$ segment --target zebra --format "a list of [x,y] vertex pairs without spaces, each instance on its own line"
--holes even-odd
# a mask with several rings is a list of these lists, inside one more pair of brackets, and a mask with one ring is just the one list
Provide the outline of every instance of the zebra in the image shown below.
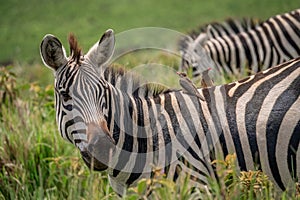
[[[193,77],[199,76],[203,70],[203,67],[212,67],[204,65],[213,65],[222,72],[224,72],[232,75],[249,74],[249,72],[257,72],[297,57],[300,55],[300,9],[298,9],[293,11],[272,17],[267,20],[256,25],[252,28],[239,32],[206,37],[200,41],[195,40],[185,39],[186,42],[181,42],[180,48],[182,53],[182,65],[191,64],[193,67]],[[201,61],[205,56],[209,56],[215,63],[207,63]],[[244,67],[248,67],[247,71],[245,71]],[[211,28],[213,31],[214,27]]]
[[214,22],[201,26],[198,28],[189,32],[186,36],[182,37],[179,41],[179,49],[181,56],[182,54],[182,59],[180,67],[180,71],[187,70],[189,66],[189,60],[185,59],[191,57],[191,53],[198,45],[202,46],[207,40],[228,35],[237,34],[241,32],[248,31],[256,27],[260,24],[261,20],[253,18],[242,18],[242,20],[229,18],[222,23],[218,22]]
[[[175,181],[180,177],[190,174],[191,182],[200,187],[207,189],[208,179],[218,179],[215,170],[211,163],[215,159],[223,159],[227,155],[233,153],[237,155],[238,166],[244,171],[255,169],[261,170],[266,173],[279,189],[285,190],[300,176],[300,153],[298,149],[300,137],[300,114],[299,110],[300,102],[300,58],[294,59],[241,80],[227,84],[199,89],[199,93],[206,99],[202,101],[194,95],[189,95],[180,90],[160,90],[154,87],[146,89],[154,91],[150,94],[126,92],[105,79],[99,72],[103,66],[107,63],[113,52],[114,42],[114,33],[110,28],[103,35],[99,41],[84,55],[73,37],[69,38],[71,56],[67,57],[61,42],[54,35],[46,35],[41,43],[40,48],[41,57],[45,65],[54,71],[55,79],[56,119],[59,131],[62,137],[76,146],[79,150],[85,163],[92,169],[101,171],[107,170],[109,181],[113,189],[120,195],[124,194],[126,188],[136,184],[142,178],[154,178],[153,169],[159,169],[169,178]],[[128,79],[128,86],[134,81]]]

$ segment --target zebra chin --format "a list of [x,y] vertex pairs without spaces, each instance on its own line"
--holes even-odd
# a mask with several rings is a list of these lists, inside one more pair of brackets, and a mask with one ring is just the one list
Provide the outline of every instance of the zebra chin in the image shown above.
[[81,151],[81,154],[84,161],[88,168],[89,168],[93,170],[99,171],[103,171],[107,169],[108,167],[107,165],[99,161],[93,157],[92,157],[88,151]]

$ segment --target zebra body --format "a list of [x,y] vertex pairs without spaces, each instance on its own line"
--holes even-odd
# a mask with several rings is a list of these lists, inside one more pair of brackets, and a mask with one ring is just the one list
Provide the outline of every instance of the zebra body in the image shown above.
[[221,159],[230,153],[236,153],[240,170],[261,169],[283,190],[299,176],[300,168],[300,154],[298,150],[300,135],[300,114],[299,110],[300,102],[299,96],[300,90],[300,58],[291,61],[240,81],[224,85],[199,89],[199,93],[206,99],[202,101],[194,95],[185,94],[181,91],[163,90],[150,96],[125,92],[107,81],[103,76],[99,76],[99,67],[106,63],[112,53],[114,42],[113,32],[109,29],[94,47],[83,57],[75,41],[70,39],[71,56],[66,58],[63,48],[58,39],[48,34],[42,42],[41,47],[42,58],[46,65],[55,70],[55,88],[57,121],[60,133],[66,139],[78,147],[86,164],[97,170],[107,170],[111,185],[119,194],[123,194],[125,188],[134,184],[143,177],[149,178],[153,177],[153,169],[159,169],[175,182],[179,176],[183,176],[187,173],[191,175],[193,181],[201,186],[208,185],[207,177],[215,178],[215,172],[210,162],[216,158]]
[[249,68],[249,71],[256,72],[260,71],[281,63],[290,59],[297,58],[300,54],[300,9],[298,9],[287,13],[274,16],[250,29],[232,34],[224,34],[220,36],[209,38],[204,40],[200,43],[195,40],[181,47],[182,50],[183,62],[187,62],[193,65],[193,76],[196,77],[200,75],[201,71],[206,68],[212,66],[201,66],[208,64],[201,61],[203,55],[208,55],[215,63],[218,69],[227,73],[237,75],[247,67]]

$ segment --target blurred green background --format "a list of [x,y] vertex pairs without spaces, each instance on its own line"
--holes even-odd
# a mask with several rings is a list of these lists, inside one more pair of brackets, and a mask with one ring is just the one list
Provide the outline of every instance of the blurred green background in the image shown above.
[[52,33],[62,40],[65,46],[68,33],[73,32],[77,35],[82,46],[85,51],[97,40],[106,29],[111,28],[117,33],[134,28],[151,26],[169,28],[183,33],[200,25],[206,23],[213,21],[221,21],[229,17],[252,17],[265,19],[276,14],[287,12],[296,9],[299,5],[299,0],[255,0],[247,1],[225,0],[220,1],[216,0],[190,0],[188,1],[176,0],[169,1],[157,0],[146,1],[142,0],[114,0],[106,1],[92,0],[88,1],[58,0],[29,0],[25,1],[17,0],[1,1],[0,11],[1,15],[0,22],[0,64],[5,65],[15,63],[28,64],[41,63],[39,52],[39,44],[45,34]]

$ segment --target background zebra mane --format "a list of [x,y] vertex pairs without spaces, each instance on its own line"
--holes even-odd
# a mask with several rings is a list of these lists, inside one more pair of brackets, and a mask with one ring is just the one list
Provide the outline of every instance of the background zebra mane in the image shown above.
[[74,34],[72,33],[70,33],[68,39],[69,44],[70,48],[70,53],[71,59],[74,59],[78,64],[80,61],[80,59],[82,55],[82,49],[79,47],[78,42]]
[[[182,37],[179,41],[179,49],[183,50],[187,48],[190,44],[192,42],[201,34],[207,34],[209,24],[212,27],[217,30],[227,31],[231,30],[231,32],[233,31],[238,34],[241,30],[246,31],[254,28],[259,25],[263,22],[259,19],[255,18],[244,18],[240,19],[228,18],[223,22],[213,22],[202,25],[201,25],[197,28],[192,30],[187,33],[187,36]],[[238,25],[239,27],[236,26]]]
[[[242,30],[242,31],[246,31],[254,28],[257,26],[258,26],[263,22],[259,19],[255,18],[244,18],[240,19],[228,18],[225,21],[221,22],[213,22],[202,25],[195,29],[191,30],[188,34],[189,35],[194,39],[195,39],[200,35],[198,34],[207,32],[208,25],[210,25],[214,28],[218,30],[229,30],[228,28],[230,27],[233,32],[238,33]],[[238,28],[237,25],[240,26],[241,29]]]
[[158,95],[166,92],[171,91],[169,88],[164,85],[156,83],[142,81],[141,77],[137,74],[131,71],[126,71],[126,70],[122,65],[116,64],[112,64],[106,68],[104,72],[104,79],[110,83],[115,87],[126,93],[131,94],[136,97],[154,97]]

